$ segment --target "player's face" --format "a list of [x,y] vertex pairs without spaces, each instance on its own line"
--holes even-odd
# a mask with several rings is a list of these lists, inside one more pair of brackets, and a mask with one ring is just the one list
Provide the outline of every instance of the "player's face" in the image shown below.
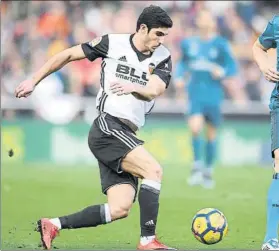
[[198,14],[196,22],[197,26],[199,29],[214,30],[216,26],[216,21],[214,17],[211,13],[210,11],[205,11],[203,10]]
[[164,40],[166,36],[168,33],[168,28],[152,28],[148,33],[148,29],[149,28],[145,27],[142,34],[143,34],[143,38],[144,44],[147,49],[152,52],[162,44],[164,43]]

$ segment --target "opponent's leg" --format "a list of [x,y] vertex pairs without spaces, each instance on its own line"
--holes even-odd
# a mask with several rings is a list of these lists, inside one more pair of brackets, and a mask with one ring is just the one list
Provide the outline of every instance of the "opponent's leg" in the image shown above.
[[132,206],[135,195],[135,189],[132,185],[128,184],[119,184],[108,188],[107,193],[108,203],[99,205],[90,206],[76,213],[51,219],[43,218],[38,221],[38,227],[41,234],[41,238],[43,245],[46,249],[50,249],[52,242],[57,235],[61,229],[73,229],[93,227],[110,223],[110,222],[127,217],[130,210]]
[[213,172],[214,164],[216,157],[216,145],[217,129],[216,127],[209,123],[207,123],[206,130],[206,137],[207,139],[205,153],[205,167],[203,170],[203,185],[204,187],[209,189],[214,187],[215,183],[213,179]]
[[162,176],[163,174],[162,169],[160,165],[153,157],[143,146],[137,146],[122,159],[121,165],[122,169],[126,172],[130,173],[135,176],[139,177],[143,179],[140,188],[138,197],[140,209],[140,217],[141,235],[140,242],[137,248],[143,250],[166,249],[171,249],[158,241],[155,236],[156,234],[156,230],[157,220],[159,208],[159,198],[161,187]]
[[202,139],[201,132],[203,128],[204,120],[203,115],[199,114],[194,114],[196,115],[191,115],[188,120],[188,123],[189,127],[192,137],[192,146],[194,157],[194,161],[188,182],[189,185],[196,185],[200,184],[202,178],[202,174],[201,172],[203,167],[202,156]]
[[268,192],[267,201],[267,215],[266,234],[264,240],[265,243],[262,248],[264,250],[279,250],[278,236],[279,214],[279,149],[277,149],[273,152],[274,154],[274,172],[272,181]]
[[214,187],[215,183],[213,179],[213,175],[214,165],[216,159],[217,151],[217,133],[222,121],[221,104],[209,104],[205,106],[205,108],[206,132],[206,137],[207,139],[205,151],[205,167],[203,170],[203,179],[202,186],[205,188],[210,189]]

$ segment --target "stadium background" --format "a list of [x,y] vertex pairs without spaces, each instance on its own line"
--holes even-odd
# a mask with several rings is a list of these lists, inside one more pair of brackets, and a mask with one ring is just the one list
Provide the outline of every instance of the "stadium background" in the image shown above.
[[[192,158],[190,135],[182,113],[187,110],[187,98],[173,83],[164,96],[159,98],[153,111],[140,135],[146,142],[146,146],[162,164],[165,170],[165,183],[162,198],[161,222],[159,228],[164,238],[174,245],[183,248],[208,248],[197,243],[192,237],[189,229],[192,215],[200,208],[210,206],[217,207],[224,211],[233,227],[227,241],[213,247],[232,249],[236,248],[257,249],[263,237],[265,217],[264,199],[271,174],[272,161],[270,157],[270,132],[268,102],[273,85],[265,81],[252,59],[251,47],[257,36],[264,28],[267,22],[279,9],[272,1],[114,1],[3,1],[1,5],[1,109],[2,113],[1,140],[2,248],[36,248],[38,240],[33,231],[31,222],[36,221],[38,217],[69,213],[89,204],[98,202],[105,199],[101,194],[96,163],[87,146],[87,133],[95,115],[95,98],[99,87],[100,61],[90,62],[86,60],[71,63],[42,82],[30,98],[17,100],[13,95],[15,87],[37,69],[52,55],[70,46],[91,40],[97,36],[109,33],[134,32],[137,18],[143,7],[152,3],[160,5],[169,12],[174,22],[174,26],[166,40],[166,44],[172,54],[174,68],[179,57],[179,42],[182,37],[189,36],[194,33],[193,19],[204,5],[218,17],[218,31],[229,40],[240,69],[233,97],[227,94],[223,109],[225,120],[218,140],[219,144],[218,166],[216,171],[217,187],[212,191],[204,191],[200,188],[188,188],[186,181]],[[78,234],[64,233],[58,248],[80,248],[101,249],[118,248],[133,249],[136,241],[138,228],[137,217],[138,210],[137,206],[131,218],[107,228],[92,230],[83,230]],[[120,233],[115,230],[124,225],[128,230]],[[8,151],[11,147],[15,153],[11,159],[8,155]],[[109,239],[101,237],[101,233],[111,233]],[[178,223],[179,213],[185,216],[185,220]],[[269,57],[275,62],[275,54],[272,50]]]

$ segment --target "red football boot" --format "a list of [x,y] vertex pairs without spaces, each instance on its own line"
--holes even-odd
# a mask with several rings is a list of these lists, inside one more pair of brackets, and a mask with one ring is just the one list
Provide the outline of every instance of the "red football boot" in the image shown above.
[[45,249],[51,249],[51,246],[52,242],[59,233],[59,230],[49,219],[45,218],[41,218],[37,223],[37,231],[40,232],[42,244]]
[[141,245],[140,242],[137,247],[138,250],[177,250],[177,249],[169,247],[163,244],[155,238],[155,239],[152,240],[152,241],[145,245]]

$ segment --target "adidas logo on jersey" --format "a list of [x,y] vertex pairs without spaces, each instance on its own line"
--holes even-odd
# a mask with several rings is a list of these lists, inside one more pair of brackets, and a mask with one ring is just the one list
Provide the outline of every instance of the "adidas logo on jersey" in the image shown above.
[[154,225],[154,221],[152,220],[149,221],[144,224],[147,226],[149,226]]
[[127,62],[126,56],[123,56],[118,59],[120,61]]

